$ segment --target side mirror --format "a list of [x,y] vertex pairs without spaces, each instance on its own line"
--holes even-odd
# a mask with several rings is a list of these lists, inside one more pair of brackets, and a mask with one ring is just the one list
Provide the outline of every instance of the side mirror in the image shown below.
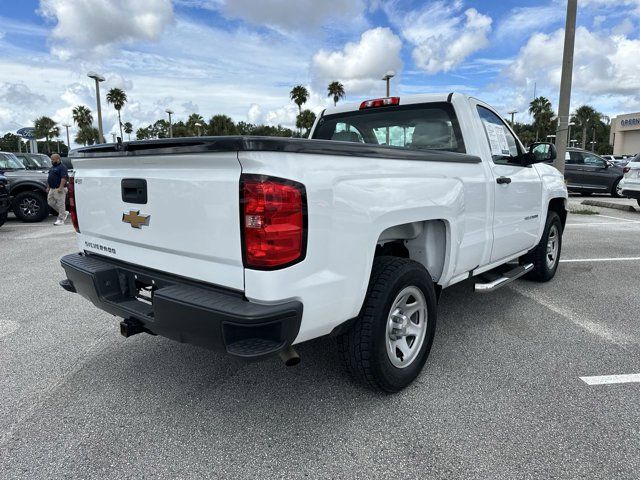
[[557,158],[557,151],[555,145],[551,143],[543,142],[531,144],[529,151],[529,154],[525,156],[525,164],[530,165],[535,163],[550,162]]

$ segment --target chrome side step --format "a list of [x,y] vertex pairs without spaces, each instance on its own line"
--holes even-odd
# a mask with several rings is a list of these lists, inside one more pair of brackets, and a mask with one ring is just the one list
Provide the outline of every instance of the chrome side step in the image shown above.
[[528,264],[524,265],[521,265],[503,274],[496,279],[487,283],[476,283],[474,287],[475,292],[480,293],[490,293],[516,280],[532,270],[533,270],[534,264]]

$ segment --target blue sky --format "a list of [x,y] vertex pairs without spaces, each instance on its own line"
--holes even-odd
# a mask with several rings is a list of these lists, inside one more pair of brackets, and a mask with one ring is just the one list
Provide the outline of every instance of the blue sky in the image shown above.
[[[304,0],[108,0],[0,0],[0,132],[12,131],[45,114],[62,123],[71,122],[71,108],[79,103],[95,108],[95,93],[86,73],[92,69],[107,76],[102,88],[123,87],[131,100],[123,111],[123,120],[131,121],[136,129],[164,116],[164,109],[171,107],[179,120],[196,111],[206,118],[221,112],[239,120],[292,126],[297,108],[287,99],[290,88],[297,83],[307,86],[312,93],[307,107],[318,111],[331,103],[325,92],[329,80],[340,80],[346,87],[348,102],[379,96],[385,91],[381,76],[388,70],[396,71],[391,91],[401,95],[455,90],[470,93],[505,111],[519,110],[518,119],[528,121],[526,109],[535,89],[557,104],[566,1],[514,1]],[[637,73],[637,53],[640,49],[640,0],[580,0],[572,109],[589,102],[608,115],[640,110],[640,77]],[[116,114],[105,105],[105,131],[116,131]]]

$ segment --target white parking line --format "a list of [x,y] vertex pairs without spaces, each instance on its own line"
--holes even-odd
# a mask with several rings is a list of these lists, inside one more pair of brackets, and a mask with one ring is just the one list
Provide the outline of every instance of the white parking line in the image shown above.
[[636,261],[640,261],[640,257],[617,257],[615,258],[602,258],[580,259],[561,259],[559,263],[573,263],[594,262],[601,262]]
[[[570,227],[581,226],[601,226],[622,225],[630,225],[630,222],[598,222],[596,223],[570,223],[565,225],[568,226],[572,226]],[[640,225],[640,222],[631,222],[631,224],[639,223]]]
[[640,221],[626,219],[621,217],[617,217],[605,215],[598,214],[594,216],[596,216],[613,219],[620,220],[631,223],[640,223]]
[[579,314],[564,306],[554,305],[545,293],[533,291],[522,284],[512,283],[506,288],[510,288],[534,301],[555,313],[563,317],[586,331],[607,341],[614,343],[625,349],[625,345],[639,343],[635,337],[627,335],[617,330],[614,330],[603,324],[587,319],[583,314]]
[[640,383],[640,374],[623,374],[619,375],[591,376],[578,377],[588,385],[603,385],[610,384],[633,383]]

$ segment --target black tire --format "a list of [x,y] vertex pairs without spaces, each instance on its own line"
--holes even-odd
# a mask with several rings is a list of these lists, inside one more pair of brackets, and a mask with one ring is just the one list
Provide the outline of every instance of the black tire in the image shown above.
[[15,216],[24,222],[30,223],[35,222],[40,222],[46,219],[49,215],[49,206],[45,196],[43,193],[35,191],[25,191],[16,195],[13,200],[13,209]]
[[[434,337],[437,318],[437,303],[434,285],[427,271],[421,264],[404,258],[383,256],[375,258],[365,301],[360,313],[354,324],[337,338],[338,348],[349,372],[356,380],[375,390],[391,393],[397,392],[411,384],[420,373],[429,354]],[[393,365],[387,352],[387,343],[388,339],[387,324],[394,301],[401,291],[409,287],[415,287],[421,291],[426,305],[426,328],[421,346],[417,346],[414,358],[406,367],[400,368]]]
[[640,208],[640,199],[637,199],[637,203]]
[[614,198],[623,198],[623,195],[620,193],[618,193],[618,187],[621,180],[622,179],[618,179],[614,184],[612,188],[611,195]]
[[5,211],[4,213],[0,213],[0,226],[4,225],[7,219],[8,212]]
[[[549,211],[547,217],[544,231],[541,239],[536,248],[521,258],[520,263],[524,264],[533,263],[534,267],[532,271],[527,274],[526,278],[539,282],[546,282],[550,280],[554,277],[558,267],[562,246],[562,225],[559,215],[553,211]],[[557,235],[557,252],[552,267],[548,259],[548,252],[547,250],[550,234],[554,228]]]

